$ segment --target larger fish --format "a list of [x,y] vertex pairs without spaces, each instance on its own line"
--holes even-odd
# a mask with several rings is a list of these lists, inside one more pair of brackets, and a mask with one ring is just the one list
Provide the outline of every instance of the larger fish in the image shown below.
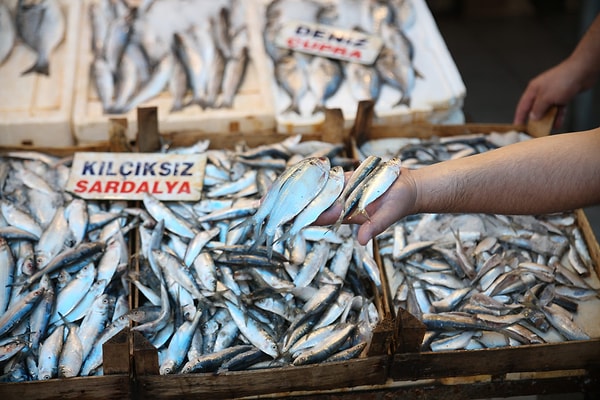
[[51,53],[53,52],[63,39],[65,30],[65,18],[57,0],[19,0],[16,12],[17,29],[23,41],[36,52],[37,56],[35,63],[28,69],[23,72],[23,74],[34,72],[46,75],[50,73],[49,66]]
[[[270,249],[277,229],[293,218],[299,213],[316,197],[326,184],[329,175],[330,165],[330,161],[326,158],[313,158],[306,165],[299,174],[291,177],[284,182],[278,194],[276,204],[271,211],[261,237],[264,235],[267,240],[267,247]],[[261,238],[258,243],[262,243]]]
[[12,17],[12,16],[8,7],[4,2],[0,2],[0,66],[7,59],[13,49],[16,37],[16,31]]

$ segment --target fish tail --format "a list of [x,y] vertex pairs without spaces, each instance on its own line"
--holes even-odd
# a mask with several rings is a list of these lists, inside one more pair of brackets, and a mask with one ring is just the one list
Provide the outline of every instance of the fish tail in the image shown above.
[[299,104],[295,103],[297,102],[292,102],[283,112],[283,114],[291,113],[295,113],[299,115],[301,115]]
[[285,231],[284,233],[273,241],[273,244],[276,244],[280,242],[284,242],[288,240],[291,236],[290,231]]
[[314,108],[313,107],[312,115],[314,115],[320,112],[324,112],[326,108],[323,104],[316,104]]
[[274,238],[272,235],[268,235],[264,234],[266,237],[267,257],[269,261],[272,259],[273,251],[273,246]]
[[411,100],[409,96],[405,96],[403,93],[401,97],[394,105],[394,107],[402,105],[404,105],[408,107],[410,107],[410,102]]
[[415,75],[416,78],[424,79],[425,77],[418,69],[414,68],[413,68]]
[[34,64],[29,68],[21,73],[21,75],[26,75],[31,73],[35,73],[42,74],[48,76],[49,76],[50,73],[49,68],[49,63],[46,59],[42,58],[38,58]]

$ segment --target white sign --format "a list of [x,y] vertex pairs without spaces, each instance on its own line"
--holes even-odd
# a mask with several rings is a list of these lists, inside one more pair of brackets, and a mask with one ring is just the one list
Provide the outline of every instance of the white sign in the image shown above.
[[206,155],[159,154],[155,153],[118,153],[80,152],[75,154],[66,190],[84,199],[114,199],[141,200],[146,191],[161,200],[183,200],[196,201],[200,199],[203,183],[206,160]]
[[369,65],[374,63],[381,50],[383,43],[380,37],[367,34],[357,31],[340,29],[332,26],[298,21],[287,21],[279,31],[275,41],[277,46],[324,57],[332,58]]

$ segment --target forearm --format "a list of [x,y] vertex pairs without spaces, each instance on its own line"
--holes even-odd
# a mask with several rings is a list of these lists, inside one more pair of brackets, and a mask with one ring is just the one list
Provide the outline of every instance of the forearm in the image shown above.
[[600,13],[594,20],[571,54],[564,62],[570,63],[574,69],[573,73],[580,77],[579,82],[581,86],[580,90],[584,90],[593,86],[599,77],[600,71]]
[[512,214],[536,214],[570,210],[586,206],[600,202],[600,128],[590,131],[557,135],[527,141],[474,156],[432,165],[415,171],[411,171],[416,185],[417,195],[413,212],[478,212]]

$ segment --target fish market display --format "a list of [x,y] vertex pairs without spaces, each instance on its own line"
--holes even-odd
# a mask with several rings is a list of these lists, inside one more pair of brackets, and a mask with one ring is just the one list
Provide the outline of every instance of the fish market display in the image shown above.
[[300,136],[292,136],[278,143],[251,148],[239,147],[234,150],[209,150],[202,201],[190,204],[163,202],[157,207],[157,200],[148,194],[143,202],[147,221],[139,226],[140,248],[140,272],[129,277],[148,301],[141,306],[156,310],[152,321],[132,327],[144,334],[158,350],[161,374],[243,370],[344,360],[356,357],[369,345],[372,331],[379,319],[374,300],[373,286],[380,288],[381,283],[371,251],[356,242],[349,226],[345,225],[336,230],[309,226],[321,212],[339,198],[343,183],[343,165],[347,163],[341,153],[342,147],[323,142],[300,142]]
[[156,0],[143,2],[137,7],[133,7],[123,0],[94,0],[89,6],[89,16],[92,29],[92,53],[91,76],[105,113],[125,113],[166,91],[173,97],[171,111],[177,111],[193,105],[203,109],[232,108],[238,90],[244,79],[246,68],[249,61],[248,38],[245,16],[245,3],[238,0]]
[[[301,116],[310,116],[332,106],[330,100],[340,91],[344,92],[342,98],[351,98],[356,102],[363,100],[372,100],[385,109],[397,107],[410,107],[412,94],[418,74],[414,64],[414,45],[405,33],[414,25],[415,14],[412,0],[338,0],[334,1],[274,0],[265,5],[263,38],[266,51],[272,62],[277,86],[284,99],[279,110],[282,114],[295,114]],[[286,23],[298,21],[368,34],[380,38],[383,44],[375,61],[371,64],[354,61],[348,61],[322,55],[308,54],[301,49],[316,47],[338,53],[345,49],[341,48],[352,40],[337,32],[326,45],[308,42],[313,36],[326,37],[328,33],[307,32],[307,40],[291,49],[280,46],[277,41]],[[384,86],[388,93],[383,97]]]
[[57,0],[17,0],[15,8],[11,9],[7,0],[1,0],[0,5],[0,66],[8,59],[17,43],[22,43],[36,54],[35,63],[23,71],[23,75],[33,73],[44,75],[50,75],[50,60],[53,53],[62,42],[65,35],[65,17],[61,8],[61,3]]
[[[234,150],[207,150],[207,141],[185,148],[164,147],[164,152],[206,152],[208,160],[204,181],[203,199],[198,202],[166,202],[146,194],[139,207],[119,201],[83,201],[63,191],[69,172],[69,161],[34,152],[5,153],[1,160],[0,279],[0,333],[2,380],[7,382],[85,376],[102,374],[102,345],[126,326],[141,333],[159,350],[160,374],[243,370],[346,360],[357,357],[367,348],[380,315],[375,302],[383,288],[371,248],[358,245],[348,224],[335,229],[309,226],[322,211],[341,197],[344,167],[354,167],[354,160],[343,157],[341,145],[312,141],[300,142],[301,136],[292,136],[278,143],[250,148],[240,145]],[[129,284],[142,294],[140,304],[129,310]],[[140,236],[137,253],[129,255],[128,236],[134,233]],[[140,268],[131,268],[130,259],[136,259]],[[368,182],[365,175],[357,188]]]
[[[598,307],[600,284],[574,213],[537,216],[506,216],[482,214],[426,214],[406,217],[378,237],[379,249],[395,307],[405,309],[424,323],[427,328],[422,350],[429,351],[488,348],[572,340],[585,340],[599,334],[593,324],[597,317],[580,315]],[[362,150],[367,154],[376,154],[382,158],[401,157],[404,165],[414,168],[445,160],[482,152],[511,142],[528,139],[526,135],[513,132],[505,134],[471,135],[424,140],[414,139],[393,139],[366,143]]]
[[7,382],[61,378],[102,374],[102,345],[137,317],[129,312],[128,298],[129,290],[125,278],[129,260],[128,233],[136,218],[125,213],[125,203],[84,201],[63,192],[70,168],[61,159],[35,152],[13,152],[0,156],[0,288],[0,357],[1,381]]

